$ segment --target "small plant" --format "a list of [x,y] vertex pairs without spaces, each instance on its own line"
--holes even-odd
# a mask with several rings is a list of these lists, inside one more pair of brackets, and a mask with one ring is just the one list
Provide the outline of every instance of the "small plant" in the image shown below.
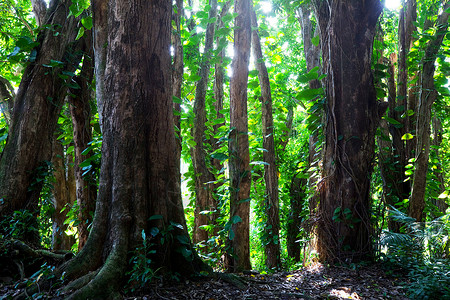
[[400,270],[406,273],[410,283],[407,287],[408,295],[413,299],[450,299],[450,267],[446,251],[447,251],[448,235],[450,230],[449,221],[450,215],[446,215],[424,224],[419,222],[392,207],[392,213],[391,217],[403,225],[402,229],[403,233],[397,233],[385,231],[380,240],[381,245],[388,251],[381,254],[381,259],[385,262],[387,267]]
[[149,256],[156,253],[156,250],[152,249],[155,245],[148,240],[146,234],[143,229],[141,234],[142,238],[142,245],[136,248],[129,262],[131,266],[131,270],[126,273],[129,278],[127,286],[130,290],[132,292],[139,288],[142,288],[156,278],[160,277],[156,275],[159,269],[155,270],[152,267],[152,262]]

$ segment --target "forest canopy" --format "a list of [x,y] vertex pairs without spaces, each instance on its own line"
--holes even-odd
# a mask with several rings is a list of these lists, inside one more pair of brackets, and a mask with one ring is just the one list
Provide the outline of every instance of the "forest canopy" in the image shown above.
[[68,299],[117,298],[124,292],[132,293],[161,278],[175,279],[254,271],[269,273],[297,270],[317,262],[354,268],[376,262],[411,275],[410,298],[450,297],[450,238],[450,178],[446,171],[450,166],[450,35],[449,30],[450,0],[355,1],[219,0],[128,1],[110,0],[7,0],[0,3],[0,266],[0,277],[27,284],[23,296],[56,289]]

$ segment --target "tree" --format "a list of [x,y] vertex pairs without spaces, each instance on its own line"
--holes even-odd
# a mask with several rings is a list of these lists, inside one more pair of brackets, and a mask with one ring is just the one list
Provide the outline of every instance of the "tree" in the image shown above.
[[323,153],[323,168],[319,186],[320,191],[319,214],[321,218],[318,225],[318,248],[321,259],[328,261],[344,261],[348,259],[362,259],[371,257],[372,253],[369,191],[371,170],[374,153],[374,135],[380,119],[387,106],[377,103],[371,68],[372,50],[376,24],[382,9],[380,0],[356,1],[324,1],[316,0],[314,4],[319,27],[324,71],[326,75],[326,93],[327,99],[326,112],[325,143]]
[[[103,298],[114,299],[119,296],[118,291],[126,270],[129,253],[141,244],[145,232],[150,238],[156,252],[150,257],[156,268],[161,268],[162,272],[178,272],[184,276],[200,270],[202,263],[192,250],[182,207],[174,128],[170,65],[171,1],[128,1],[93,1],[94,24],[97,74],[102,74],[97,79],[97,92],[101,93],[101,106],[103,139],[101,172],[98,197],[92,229],[86,244],[79,254],[56,271],[56,279],[63,273],[66,282],[76,279],[68,288],[74,290],[69,299]],[[129,7],[139,7],[139,10],[130,10]]]
[[236,0],[234,9],[237,15],[235,19],[234,42],[234,55],[232,65],[232,75],[230,83],[230,123],[231,131],[229,137],[229,160],[230,182],[230,219],[231,227],[227,243],[231,248],[232,253],[226,256],[226,267],[229,271],[234,272],[250,269],[249,228],[250,196],[251,177],[249,163],[248,121],[247,110],[247,95],[248,69],[250,53],[251,37],[251,21],[250,17],[251,1],[247,0]]
[[[204,212],[209,211],[214,211],[217,206],[214,199],[213,192],[215,177],[208,166],[207,161],[209,159],[203,143],[210,141],[206,139],[206,95],[211,65],[211,61],[214,42],[215,22],[211,22],[207,24],[204,52],[201,61],[199,73],[200,78],[197,84],[196,89],[194,107],[194,125],[192,129],[192,134],[195,144],[191,151],[194,169],[195,187],[196,202],[195,209],[195,219],[193,233],[193,239],[195,243],[208,241],[208,232],[200,227],[210,224],[213,214]],[[212,0],[209,2],[210,8],[209,15],[209,19],[213,19],[217,18],[217,0]]]
[[413,217],[419,222],[423,221],[425,204],[426,177],[428,170],[428,163],[430,151],[430,132],[431,114],[432,106],[438,95],[436,90],[434,81],[435,65],[436,58],[444,38],[448,31],[448,25],[450,2],[446,1],[441,12],[438,16],[435,22],[429,24],[429,26],[435,25],[436,31],[434,38],[430,40],[425,50],[425,54],[423,58],[419,78],[419,94],[417,114],[416,132],[417,140],[416,138],[415,160],[416,166],[415,170],[409,209],[409,216]]
[[65,79],[63,72],[69,74],[77,68],[80,58],[77,51],[75,40],[77,33],[77,21],[73,16],[69,17],[70,0],[53,1],[51,6],[48,10],[46,19],[49,26],[41,32],[38,38],[39,46],[35,47],[36,57],[32,58],[25,71],[15,99],[8,139],[0,159],[0,196],[3,200],[0,204],[0,215],[10,215],[14,210],[27,209],[36,214],[39,195],[43,184],[39,172],[51,158],[51,147],[58,116],[65,98],[67,87],[71,79]]
[[278,185],[278,172],[275,158],[274,129],[272,107],[272,99],[269,76],[262,52],[260,39],[257,28],[258,28],[256,13],[253,9],[251,15],[251,23],[253,28],[252,35],[252,46],[255,59],[255,63],[261,88],[261,94],[260,99],[261,103],[262,123],[263,147],[264,174],[265,188],[265,210],[267,214],[267,227],[268,234],[265,243],[266,266],[271,269],[277,269],[281,266],[280,255],[280,241],[279,237],[280,225],[279,208]]

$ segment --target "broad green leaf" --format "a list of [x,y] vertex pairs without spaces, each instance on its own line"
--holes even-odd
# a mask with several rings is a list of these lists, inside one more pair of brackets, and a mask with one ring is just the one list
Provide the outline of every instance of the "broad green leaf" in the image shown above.
[[401,140],[409,140],[413,139],[413,135],[411,133],[408,133],[404,134],[401,138]]
[[163,216],[161,215],[153,215],[147,219],[150,221],[153,220],[159,220],[163,219]]
[[84,34],[84,27],[80,27],[78,33],[76,37],[76,40],[80,39]]

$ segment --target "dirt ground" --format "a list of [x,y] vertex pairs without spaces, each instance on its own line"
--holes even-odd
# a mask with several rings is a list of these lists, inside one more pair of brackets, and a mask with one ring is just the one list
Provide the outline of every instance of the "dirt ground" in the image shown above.
[[354,270],[342,267],[325,267],[320,264],[315,264],[307,268],[293,272],[283,272],[272,275],[250,274],[238,276],[242,278],[246,287],[241,289],[221,279],[212,279],[204,281],[187,281],[169,286],[155,283],[144,290],[140,291],[140,295],[125,298],[129,300],[136,299],[144,300],[153,299],[203,299],[207,300],[232,299],[343,299],[408,299],[405,295],[405,290],[401,286],[402,279],[388,276],[377,266],[372,265]]
[[[239,274],[233,278],[238,280],[241,286],[239,287],[231,281],[219,276],[215,279],[191,280],[175,283],[164,283],[160,281],[155,282],[136,292],[124,295],[124,299],[130,300],[171,299],[198,299],[211,300],[228,299],[232,300],[245,299],[365,299],[409,299],[405,296],[404,281],[401,277],[388,276],[378,265],[360,267],[355,270],[343,267],[326,267],[317,263],[305,268],[292,272],[282,272],[271,275],[253,273]],[[22,291],[20,284],[0,281],[0,300],[7,299],[12,299]],[[41,295],[42,299],[62,299],[61,295],[49,294]]]

